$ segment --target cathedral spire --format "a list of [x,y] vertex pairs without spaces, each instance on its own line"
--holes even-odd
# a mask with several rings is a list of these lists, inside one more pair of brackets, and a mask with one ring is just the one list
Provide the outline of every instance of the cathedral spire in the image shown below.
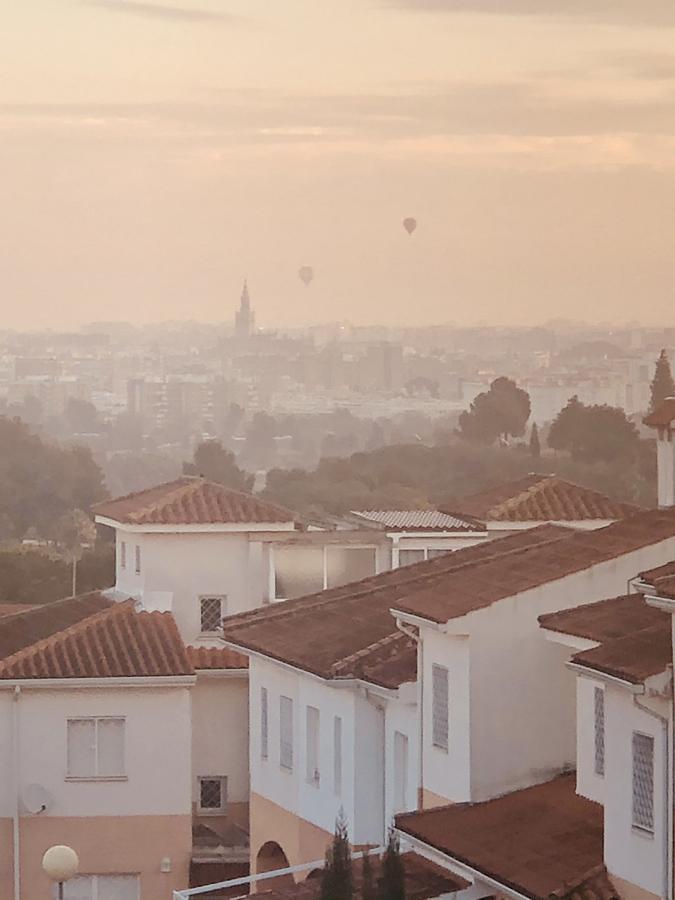
[[240,305],[241,310],[250,310],[250,300],[248,288],[247,279],[245,279],[244,282],[241,296]]
[[247,279],[245,278],[242,290],[240,301],[240,306],[235,315],[235,334],[238,338],[245,339],[249,338],[254,331],[255,315],[251,307]]

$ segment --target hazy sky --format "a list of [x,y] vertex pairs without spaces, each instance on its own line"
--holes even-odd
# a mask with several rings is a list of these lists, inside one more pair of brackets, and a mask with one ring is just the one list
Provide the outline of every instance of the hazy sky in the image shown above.
[[[90,319],[230,319],[245,275],[262,326],[345,319],[361,323],[505,322],[534,323],[559,316],[675,323],[675,2],[669,0],[144,0],[15,0],[5,5],[0,43],[0,257],[3,327],[72,327]],[[314,265],[317,279],[307,290],[296,277],[299,265]],[[420,220],[412,239],[400,227],[408,214]]]

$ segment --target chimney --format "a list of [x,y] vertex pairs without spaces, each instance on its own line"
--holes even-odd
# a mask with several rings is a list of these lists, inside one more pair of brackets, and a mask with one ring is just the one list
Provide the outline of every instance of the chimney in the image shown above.
[[642,421],[656,430],[657,446],[657,492],[659,508],[675,507],[675,397],[668,397]]

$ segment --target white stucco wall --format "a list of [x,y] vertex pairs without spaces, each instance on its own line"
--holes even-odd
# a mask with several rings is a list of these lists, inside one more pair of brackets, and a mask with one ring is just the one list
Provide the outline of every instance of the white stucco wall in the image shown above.
[[604,803],[606,778],[595,773],[595,688],[604,689],[604,683],[592,678],[578,676],[576,680],[577,710],[577,793],[595,802]]
[[[51,798],[48,810],[40,815],[61,817],[82,816],[189,815],[191,795],[191,734],[189,689],[184,687],[154,688],[24,690],[18,700],[20,769],[20,795],[28,784],[43,785]],[[67,781],[67,719],[91,716],[121,716],[125,718],[125,758],[126,778],[122,780]],[[11,816],[13,808],[13,791],[11,737],[13,700],[11,690],[0,690],[0,793],[0,818]]]
[[[663,896],[666,873],[665,861],[666,819],[665,801],[667,797],[665,767],[666,739],[663,726],[657,719],[637,707],[629,691],[619,686],[607,685],[605,700],[606,735],[605,746],[606,797],[605,802],[605,862],[609,872],[657,895]],[[650,834],[632,827],[632,736],[634,730],[654,737],[654,833]],[[648,704],[663,715],[668,715],[668,702],[651,699]],[[646,698],[638,698],[642,703]]]
[[218,676],[207,674],[200,675],[192,692],[192,749],[193,801],[198,802],[198,776],[227,776],[227,802],[249,802],[249,781],[248,760],[249,746],[248,681],[247,677]]
[[386,830],[392,822],[395,814],[401,810],[395,810],[395,770],[394,749],[395,733],[399,732],[407,737],[408,761],[405,783],[405,808],[407,812],[417,808],[419,777],[419,749],[420,745],[418,723],[417,684],[407,684],[399,688],[399,698],[388,700],[385,712],[385,799],[384,822]]

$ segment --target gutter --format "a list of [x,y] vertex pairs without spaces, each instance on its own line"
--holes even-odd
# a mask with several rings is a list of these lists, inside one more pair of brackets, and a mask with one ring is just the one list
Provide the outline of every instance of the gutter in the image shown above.
[[12,820],[13,824],[13,866],[14,900],[21,900],[20,843],[19,800],[20,754],[19,725],[19,701],[21,694],[21,688],[17,684],[14,688],[12,704],[12,736],[11,740],[12,746],[12,762],[14,785],[14,799]]
[[134,688],[155,687],[186,687],[196,684],[196,675],[185,675],[183,676],[121,677],[80,678],[60,678],[4,679],[0,680],[0,690],[45,689],[82,689],[89,688],[94,689],[128,687]]
[[635,695],[642,695],[646,692],[644,684],[636,684],[601,671],[597,669],[593,669],[575,662],[569,661],[565,663],[567,668],[582,676],[620,686]]

